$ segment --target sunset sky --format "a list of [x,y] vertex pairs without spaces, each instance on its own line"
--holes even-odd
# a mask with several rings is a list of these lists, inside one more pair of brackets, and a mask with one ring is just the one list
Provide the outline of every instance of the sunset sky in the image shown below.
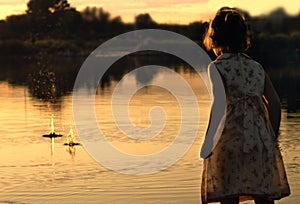
[[[112,17],[120,15],[124,22],[134,22],[134,16],[143,13],[149,13],[156,22],[163,23],[177,23],[184,24],[199,20],[206,20],[211,19],[216,10],[223,6],[238,7],[249,11],[251,15],[267,14],[272,10],[278,7],[284,7],[289,14],[298,14],[300,11],[300,4],[299,0],[292,0],[288,1],[278,0],[226,0],[228,1],[220,0],[87,0],[68,0],[72,7],[76,7],[79,11],[88,6],[93,6],[102,7],[112,15]],[[0,0],[0,19],[4,19],[7,15],[24,13],[27,7],[26,5],[29,0]]]

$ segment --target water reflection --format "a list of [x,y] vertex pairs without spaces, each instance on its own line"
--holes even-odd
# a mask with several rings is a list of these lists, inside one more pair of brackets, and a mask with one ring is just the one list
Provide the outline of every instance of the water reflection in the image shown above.
[[[8,81],[13,84],[22,85],[28,85],[30,94],[38,99],[41,99],[46,101],[55,102],[61,97],[70,93],[71,93],[78,72],[84,59],[71,59],[49,58],[42,57],[42,59],[29,59],[25,58],[19,59],[6,59],[4,63],[0,66],[0,71],[2,71],[2,76],[0,80],[4,81]],[[171,68],[176,71],[183,68],[186,70],[191,70],[190,66],[178,58],[169,54],[158,52],[147,51],[146,53],[144,52],[134,53],[123,57],[114,63],[104,75],[99,83],[99,87],[103,89],[110,86],[112,81],[119,81],[128,72],[138,67],[151,64],[165,66]],[[89,76],[89,83],[88,81],[85,88],[89,88],[93,82],[99,82],[94,76]],[[142,75],[137,76],[138,81],[151,80],[151,79],[155,73],[149,73],[149,75],[143,75],[143,77],[147,76],[149,79],[141,79]]]
[[[7,81],[11,84],[18,85],[26,85],[29,89],[30,95],[36,98],[55,103],[59,102],[61,97],[65,96],[71,93],[78,72],[85,58],[57,58],[53,57],[39,56],[39,58],[1,58],[0,73],[0,81]],[[158,65],[170,68],[177,72],[180,70],[187,72],[193,73],[192,68],[182,60],[169,54],[155,51],[142,51],[144,52],[133,53],[123,57],[114,63],[104,75],[99,83],[99,93],[103,92],[106,88],[111,86],[113,81],[120,81],[125,74],[136,68],[148,65]],[[300,77],[298,67],[281,67],[268,72],[282,100],[284,107],[288,109],[288,112],[296,112],[300,105]],[[149,70],[144,74],[138,74],[136,78],[138,82],[146,82],[151,80],[156,74],[153,70]],[[89,82],[85,85],[87,89],[93,84],[99,80],[93,76],[89,76]]]
[[44,134],[43,137],[50,138],[50,139],[58,137],[62,137],[62,135],[58,133],[59,134],[55,133],[54,129],[55,131],[54,124],[54,116],[55,115],[51,114],[50,125],[50,129],[51,129],[49,133],[50,134]]
[[13,85],[24,85],[28,87],[30,95],[36,98],[51,102],[55,102],[59,101],[59,98],[70,93],[73,88],[73,84],[80,66],[84,59],[72,59],[64,58],[46,57],[38,58],[17,57],[8,57],[4,58],[0,57],[1,62],[0,69],[1,74],[0,77],[0,81],[7,81]]
[[158,69],[153,69],[149,68],[147,69],[140,69],[139,71],[135,72],[136,76],[135,74],[135,79],[138,83],[143,84],[147,84],[153,80],[154,78],[158,73]]
[[70,144],[75,143],[75,135],[72,127],[70,127],[69,133],[67,135],[67,140],[66,144]]
[[[0,199],[26,203],[72,203],[76,202],[103,203],[133,204],[138,203],[199,203],[199,190],[201,163],[198,159],[199,151],[207,123],[209,101],[200,100],[201,114],[202,121],[200,125],[199,136],[188,153],[180,161],[170,168],[157,174],[138,177],[123,175],[110,171],[97,163],[79,146],[63,145],[66,138],[49,140],[41,137],[41,133],[49,130],[49,116],[55,115],[55,128],[65,135],[69,132],[70,124],[74,125],[72,115],[72,99],[71,94],[77,73],[84,59],[61,59],[51,58],[39,63],[34,59],[8,59],[1,59],[0,70],[0,101],[0,134],[1,138],[0,149],[0,170],[2,178],[0,184]],[[164,90],[156,87],[146,87],[135,94],[131,102],[130,111],[134,123],[142,127],[149,125],[148,109],[154,105],[159,105],[165,108],[168,118],[165,131],[160,135],[145,143],[132,140],[121,134],[114,123],[111,113],[111,95],[115,86],[125,74],[137,67],[153,64],[169,67],[182,75],[193,87],[199,86],[200,82],[190,68],[183,62],[171,56],[155,54],[151,57],[146,53],[140,53],[138,59],[133,55],[124,57],[118,61],[106,72],[99,85],[96,97],[96,113],[100,124],[104,124],[103,132],[108,135],[107,140],[125,152],[142,155],[161,150],[169,144],[177,133],[180,117],[175,98]],[[286,119],[287,113],[283,112],[280,141],[287,171],[293,193],[291,197],[284,199],[278,203],[298,204],[300,196],[299,157],[300,128],[299,114],[294,118]],[[285,104],[288,94],[299,99],[299,75],[289,75],[290,71],[285,71],[278,73],[269,73]],[[137,74],[132,82],[150,81],[160,76],[161,73],[149,72],[146,79]],[[205,95],[205,89],[201,88],[196,89],[196,95],[200,97]],[[292,68],[282,68],[282,70],[299,70],[293,66]],[[88,93],[89,87],[88,83],[85,88]],[[91,76],[90,81],[97,80]],[[164,75],[162,79],[169,80]]]
[[76,150],[75,146],[68,146],[66,150],[70,155],[72,159],[74,159]]
[[51,140],[51,161],[53,167],[55,164],[54,158],[55,146],[55,138],[52,137]]
[[38,72],[34,72],[33,74],[29,76],[29,81],[28,85],[30,93],[35,97],[46,100],[53,100],[56,98],[60,97],[60,91],[57,90],[56,81],[56,76],[54,72],[46,70],[39,70]]
[[[72,98],[71,94],[63,95],[54,102],[41,100],[29,94],[26,86],[13,86],[5,82],[0,83],[0,107],[1,111],[0,118],[0,133],[1,137],[0,150],[0,170],[2,178],[0,182],[0,196],[2,200],[7,200],[18,203],[74,203],[78,202],[99,203],[133,204],[142,203],[148,204],[156,202],[161,203],[200,203],[199,194],[200,175],[202,168],[199,158],[199,151],[208,119],[209,111],[209,101],[207,96],[203,99],[206,90],[200,85],[202,79],[180,67],[178,72],[192,85],[199,100],[201,120],[199,132],[199,136],[191,148],[183,158],[170,168],[156,174],[144,176],[132,176],[124,175],[108,170],[93,160],[81,146],[63,146],[68,138],[57,138],[53,140],[41,137],[41,133],[48,133],[51,129],[49,122],[53,113],[55,130],[65,135],[74,127],[72,115]],[[177,133],[180,119],[179,108],[174,97],[165,90],[160,88],[151,86],[140,90],[134,96],[130,104],[130,111],[133,122],[139,126],[144,127],[149,124],[148,109],[154,105],[163,106],[168,116],[168,121],[165,131],[160,135],[147,142],[131,140],[120,133],[115,124],[111,115],[111,95],[117,81],[111,80],[110,85],[103,89],[99,88],[99,92],[96,96],[96,114],[109,142],[126,152],[134,154],[148,154],[154,151],[158,151],[167,146],[174,138]],[[283,117],[281,129],[280,144],[283,150],[283,155],[293,195],[276,203],[298,204],[300,196],[299,157],[299,143],[300,133],[299,118],[285,118],[287,113],[283,112]],[[159,79],[170,80],[164,73],[153,74],[154,80]],[[138,83],[138,80],[132,80],[132,83]]]
[[67,142],[63,144],[66,146],[66,151],[70,154],[72,159],[74,159],[76,150],[76,148],[75,146],[77,146],[81,144],[77,141],[76,141],[75,137],[75,133],[71,125],[70,128],[68,135],[67,133],[66,141]]

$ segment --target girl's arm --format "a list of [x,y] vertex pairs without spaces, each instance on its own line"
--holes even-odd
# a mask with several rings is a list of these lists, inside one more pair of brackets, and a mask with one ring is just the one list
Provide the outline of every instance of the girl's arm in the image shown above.
[[212,88],[212,92],[213,96],[212,101],[212,105],[208,127],[205,138],[204,142],[201,149],[200,156],[201,158],[205,158],[209,157],[212,152],[213,149],[216,145],[220,137],[223,130],[226,116],[226,98],[225,91],[222,79],[219,72],[218,71],[214,64],[213,63],[209,65],[208,69],[208,73],[210,80]]
[[274,88],[272,83],[268,75],[266,73],[265,75],[265,80],[264,91],[263,95],[266,101],[267,105],[266,105],[268,112],[270,121],[274,131],[276,138],[278,137],[279,127],[280,127],[281,113],[281,105],[279,97],[275,89]]

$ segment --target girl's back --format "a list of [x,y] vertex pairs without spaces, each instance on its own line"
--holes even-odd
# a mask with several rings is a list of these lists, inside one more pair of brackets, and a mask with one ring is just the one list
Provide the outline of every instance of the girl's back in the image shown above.
[[226,91],[226,95],[234,97],[236,95],[240,96],[250,94],[257,94],[262,95],[264,88],[264,82],[265,76],[264,71],[260,64],[253,60],[245,54],[239,53],[235,54],[227,53],[219,57],[214,63],[220,73],[221,74]]

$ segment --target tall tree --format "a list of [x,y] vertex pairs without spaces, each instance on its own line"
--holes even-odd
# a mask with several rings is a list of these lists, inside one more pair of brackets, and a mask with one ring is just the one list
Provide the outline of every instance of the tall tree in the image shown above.
[[154,27],[158,25],[157,24],[148,13],[144,13],[146,14],[139,14],[139,15],[135,17],[135,25],[137,29],[148,28],[156,28]]
[[45,15],[58,11],[65,10],[70,8],[70,5],[67,0],[30,0],[27,4],[28,10],[27,8],[27,13],[31,14],[40,15]]

